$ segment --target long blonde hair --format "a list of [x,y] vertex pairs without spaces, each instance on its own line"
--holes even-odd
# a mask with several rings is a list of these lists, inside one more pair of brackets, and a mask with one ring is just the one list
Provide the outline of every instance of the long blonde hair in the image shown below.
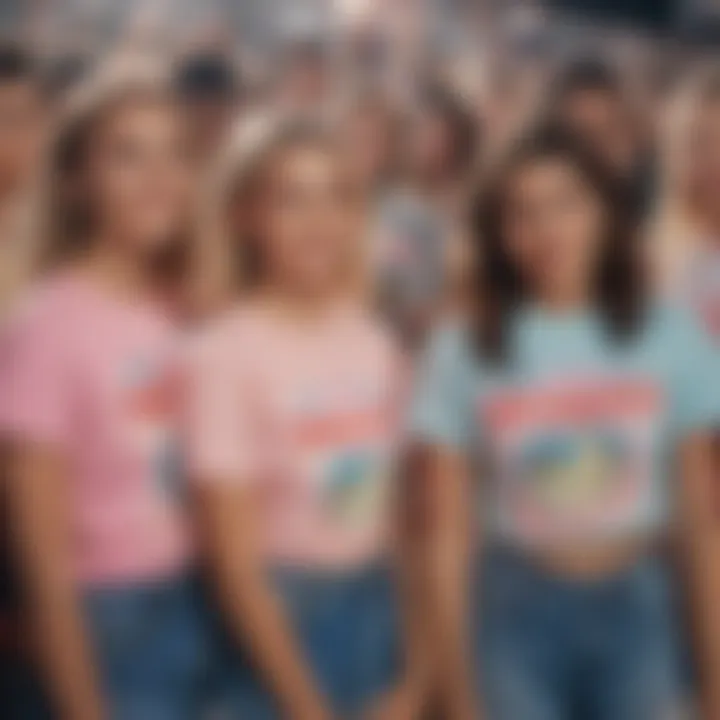
[[649,228],[649,242],[653,245],[654,269],[662,285],[667,285],[678,267],[682,267],[692,252],[698,239],[698,229],[694,224],[691,208],[688,207],[684,184],[688,173],[687,149],[694,121],[708,104],[720,101],[720,66],[704,67],[699,73],[695,70],[692,77],[680,85],[671,98],[663,117],[660,168],[661,185],[655,210]]
[[200,215],[200,227],[193,264],[194,270],[193,292],[201,314],[212,313],[222,308],[261,282],[263,273],[259,240],[252,237],[248,228],[238,227],[237,219],[231,219],[233,208],[247,202],[267,169],[268,164],[280,153],[295,146],[309,144],[329,147],[334,138],[331,128],[322,121],[312,118],[284,118],[274,115],[261,114],[240,120],[234,129],[225,147],[221,149],[217,163],[209,182]]

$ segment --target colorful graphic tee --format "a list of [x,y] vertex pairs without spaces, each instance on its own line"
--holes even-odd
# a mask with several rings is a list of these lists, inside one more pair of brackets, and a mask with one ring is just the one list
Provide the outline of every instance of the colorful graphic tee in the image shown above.
[[67,467],[67,481],[73,516],[73,551],[79,579],[88,584],[134,581],[174,572],[188,561],[189,547],[180,501],[177,435],[180,406],[179,340],[169,319],[152,305],[125,303],[115,300],[78,274],[63,274],[34,289],[20,308],[9,332],[7,357],[0,380],[4,399],[0,412],[1,429],[12,436],[45,445],[59,452]]
[[382,332],[370,320],[344,308],[309,328],[297,327],[260,308],[245,308],[232,314],[200,339],[194,359],[190,394],[189,423],[190,467],[199,482],[246,484],[251,488],[262,514],[267,551],[272,561],[334,566],[365,562],[377,555],[382,545],[395,439],[398,368],[394,350]]
[[557,534],[563,536],[580,533],[589,526],[598,532],[613,533],[642,520],[643,510],[653,503],[653,458],[657,453],[658,432],[664,404],[663,392],[659,384],[645,377],[599,375],[595,377],[561,379],[493,393],[477,407],[478,421],[483,424],[494,453],[498,490],[499,525],[508,531],[521,533],[526,540]]
[[583,314],[560,318],[530,309],[519,314],[512,331],[512,359],[503,368],[489,367],[471,349],[465,331],[457,328],[440,332],[423,360],[410,415],[411,433],[462,450],[483,468],[483,500],[495,533],[512,542],[524,545],[578,539],[596,540],[658,530],[667,519],[671,487],[665,471],[679,437],[696,428],[714,425],[720,418],[720,389],[716,380],[720,362],[717,351],[690,317],[673,310],[657,309],[638,338],[623,345],[613,344],[599,319]]

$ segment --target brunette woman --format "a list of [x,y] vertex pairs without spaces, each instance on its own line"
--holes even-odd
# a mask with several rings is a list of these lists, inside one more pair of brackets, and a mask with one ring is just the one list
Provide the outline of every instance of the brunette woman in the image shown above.
[[[450,718],[472,718],[482,705],[493,720],[583,718],[649,720],[678,717],[684,699],[679,675],[672,593],[660,546],[674,528],[680,533],[690,582],[708,717],[718,717],[720,537],[714,508],[710,432],[720,413],[717,353],[689,314],[648,300],[618,185],[582,144],[564,133],[543,131],[521,142],[498,169],[477,210],[476,239],[481,257],[475,281],[475,311],[469,323],[437,333],[418,377],[411,422],[413,435],[428,450],[417,491],[426,493],[427,520],[425,582],[435,687]],[[480,509],[483,542],[471,531],[473,506]]]

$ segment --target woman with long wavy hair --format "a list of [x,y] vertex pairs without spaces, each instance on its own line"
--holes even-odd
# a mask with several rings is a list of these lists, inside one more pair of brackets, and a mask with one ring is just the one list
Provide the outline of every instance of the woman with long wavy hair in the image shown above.
[[12,455],[9,483],[12,517],[39,663],[58,717],[176,720],[196,716],[203,649],[192,575],[190,536],[183,511],[177,459],[179,351],[179,324],[185,295],[183,271],[190,187],[183,130],[171,92],[155,72],[117,73],[93,80],[74,98],[50,148],[37,275],[13,317],[2,376],[3,395],[0,422]]
[[[474,718],[479,703],[493,720],[589,717],[611,720],[654,720],[678,717],[683,703],[669,579],[661,546],[676,522],[685,552],[700,641],[698,658],[706,681],[704,698],[710,718],[718,716],[718,556],[709,432],[720,417],[717,353],[689,315],[649,299],[621,187],[580,141],[559,131],[540,131],[517,144],[493,175],[477,206],[475,235],[481,261],[474,282],[474,310],[469,323],[439,331],[421,366],[411,417],[412,434],[428,453],[417,487],[426,494],[426,647],[431,647],[432,679],[449,718]],[[473,531],[473,508],[479,508],[482,542]]]
[[201,519],[211,586],[220,610],[221,696],[232,717],[264,718],[290,717],[314,720],[362,712],[392,680],[396,669],[396,630],[389,568],[387,512],[395,443],[399,364],[394,344],[363,306],[357,287],[357,263],[366,209],[333,131],[313,121],[267,117],[243,123],[226,154],[214,188],[202,257],[201,286],[212,316],[197,342],[192,362],[188,439],[189,462]]

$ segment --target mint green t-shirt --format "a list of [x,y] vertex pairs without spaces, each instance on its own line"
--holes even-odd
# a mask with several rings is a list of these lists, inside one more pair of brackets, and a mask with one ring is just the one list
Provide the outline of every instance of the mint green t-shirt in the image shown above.
[[670,516],[673,451],[686,434],[720,424],[720,352],[690,316],[675,308],[653,308],[642,330],[625,344],[612,341],[599,318],[589,313],[557,315],[531,307],[517,312],[508,332],[509,360],[497,366],[483,360],[465,327],[440,328],[421,361],[410,411],[410,434],[418,439],[451,447],[467,455],[484,486],[482,500],[493,533],[515,544],[538,544],[569,540],[599,540],[660,531]]

